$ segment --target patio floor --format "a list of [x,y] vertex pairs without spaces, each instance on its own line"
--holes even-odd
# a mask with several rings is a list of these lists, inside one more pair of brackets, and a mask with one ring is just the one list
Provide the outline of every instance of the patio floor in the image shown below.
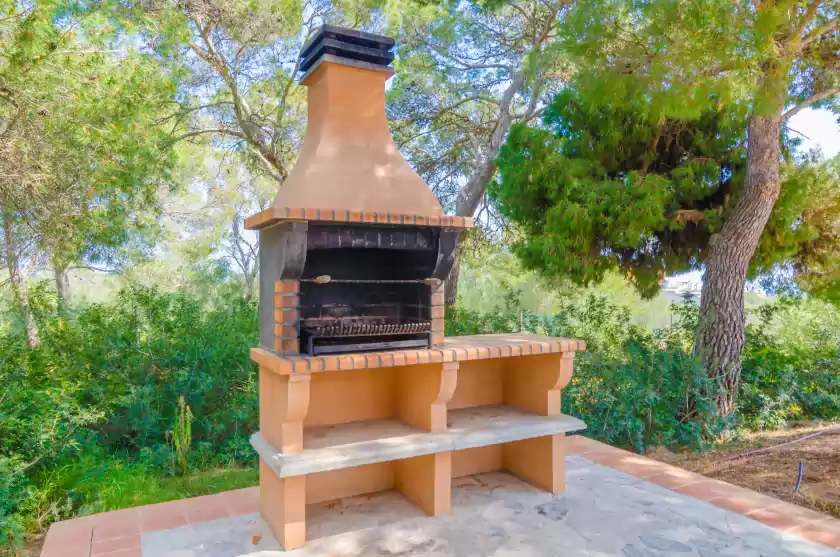
[[458,479],[453,489],[451,515],[429,518],[395,491],[309,506],[307,530],[309,543],[302,549],[284,553],[256,513],[258,492],[252,489],[75,519],[52,526],[41,557],[122,557],[353,556],[539,556],[712,556],[840,557],[840,521],[812,511],[575,436],[567,465],[567,493],[555,498],[507,474],[498,472]]

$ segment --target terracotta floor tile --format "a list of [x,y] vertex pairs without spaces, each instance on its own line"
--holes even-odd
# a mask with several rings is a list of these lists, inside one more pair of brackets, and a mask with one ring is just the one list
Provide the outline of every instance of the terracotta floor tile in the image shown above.
[[599,463],[621,471],[639,478],[647,478],[659,474],[667,473],[670,468],[669,466],[654,460],[632,454],[602,453],[602,456],[595,456]]
[[825,521],[829,516],[823,513],[796,505],[791,503],[784,503],[773,509],[792,516],[794,516],[804,524]]
[[79,528],[90,527],[92,524],[95,515],[91,515],[72,519],[59,521],[52,524],[49,529],[49,534],[61,534],[67,532],[78,530]]
[[164,530],[183,526],[189,524],[185,515],[162,515],[164,516],[152,517],[147,517],[143,518],[141,528],[143,533],[160,530]]
[[248,488],[232,491],[221,494],[231,516],[254,513],[259,511],[259,487]]
[[142,557],[142,551],[140,546],[129,548],[119,550],[112,552],[98,555],[98,557]]
[[85,557],[89,554],[92,535],[92,527],[88,525],[82,527],[78,527],[72,530],[65,530],[62,532],[52,532],[52,528],[48,534],[43,547],[43,554],[57,555],[63,552],[74,554],[78,551],[85,552]]
[[141,507],[141,532],[147,532],[173,528],[185,525],[188,523],[186,515],[186,501],[180,500]]
[[41,552],[40,557],[89,557],[90,547],[89,545],[71,545],[73,546],[53,547],[50,548],[44,547]]
[[711,499],[709,502],[718,507],[727,509],[740,514],[746,514],[763,509],[773,508],[784,503],[781,500],[766,496],[756,492],[752,492],[748,490],[743,490],[743,492],[738,494],[731,494]]
[[803,525],[802,521],[796,517],[785,512],[779,512],[779,507],[773,508],[764,508],[753,511],[746,514],[747,517],[777,529],[780,530],[789,530],[795,527]]
[[840,549],[840,521],[834,520],[829,518],[825,521],[806,524],[790,530],[790,533],[827,546],[834,549]]
[[109,512],[96,516],[93,525],[93,537],[94,541],[102,541],[108,539],[123,537],[138,534],[140,531],[140,518],[138,509],[126,509],[124,510]]
[[675,488],[675,491],[700,500],[706,501],[729,494],[737,493],[741,490],[735,486],[711,479],[706,478],[701,480],[680,486]]
[[645,478],[647,481],[668,489],[674,490],[704,481],[705,477],[671,466],[667,466],[662,473],[649,476]]
[[218,496],[207,496],[187,500],[186,511],[187,522],[191,524],[224,518],[230,516],[226,502],[224,499]]
[[569,454],[576,454],[585,455],[588,453],[607,450],[607,451],[612,450],[612,447],[585,437],[580,435],[575,435],[568,438],[569,440]]
[[633,456],[634,453],[606,445],[602,445],[604,446],[595,448],[591,451],[584,454],[585,458],[602,465],[608,466],[616,460],[617,458]]
[[91,548],[91,557],[95,557],[117,551],[135,548],[135,547],[139,548],[141,545],[141,536],[138,534],[119,538],[114,538],[102,541],[94,541],[94,542]]

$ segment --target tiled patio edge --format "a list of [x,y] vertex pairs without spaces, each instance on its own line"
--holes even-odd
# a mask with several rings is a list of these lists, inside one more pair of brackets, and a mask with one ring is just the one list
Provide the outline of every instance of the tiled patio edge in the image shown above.
[[259,491],[257,486],[210,495],[185,499],[92,515],[55,523],[50,527],[40,557],[141,557],[141,537],[144,533],[234,516],[259,512]]
[[594,462],[620,471],[663,487],[745,516],[779,530],[787,532],[834,549],[840,549],[840,521],[826,515],[744,488],[713,479],[589,439],[579,435],[569,437],[569,454],[576,454]]
[[[259,493],[256,487],[99,514],[54,523],[49,530],[40,557],[141,557],[141,537],[144,533],[259,511]],[[840,549],[840,520],[743,488],[712,479],[580,436],[569,436],[569,454],[576,454],[594,462],[743,515],[769,526],[836,549]]]

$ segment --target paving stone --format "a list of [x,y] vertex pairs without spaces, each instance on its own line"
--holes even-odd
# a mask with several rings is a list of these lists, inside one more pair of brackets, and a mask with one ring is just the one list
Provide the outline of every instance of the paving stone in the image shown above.
[[491,473],[458,480],[452,494],[452,514],[431,518],[394,491],[308,507],[307,546],[285,553],[256,513],[172,529],[142,534],[143,557],[482,557],[593,557],[840,557],[840,552],[787,532],[783,532],[724,509],[597,464],[577,455],[568,458],[566,494],[557,498],[504,473]]
[[692,548],[678,541],[670,539],[660,535],[643,535],[638,538],[647,546],[653,549],[666,552],[687,553],[693,552]]
[[535,507],[538,514],[544,515],[552,520],[557,521],[565,519],[569,512],[567,500],[554,500],[550,503],[546,503]]

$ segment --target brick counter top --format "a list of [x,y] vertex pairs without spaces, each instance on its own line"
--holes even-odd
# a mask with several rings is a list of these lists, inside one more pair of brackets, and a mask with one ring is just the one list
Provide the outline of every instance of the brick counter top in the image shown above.
[[280,355],[261,348],[251,348],[251,358],[260,365],[280,375],[366,369],[433,363],[453,362],[579,351],[585,350],[586,345],[584,341],[520,333],[498,334],[446,337],[442,347],[431,349],[415,349],[333,355],[313,356],[302,355],[298,356]]

